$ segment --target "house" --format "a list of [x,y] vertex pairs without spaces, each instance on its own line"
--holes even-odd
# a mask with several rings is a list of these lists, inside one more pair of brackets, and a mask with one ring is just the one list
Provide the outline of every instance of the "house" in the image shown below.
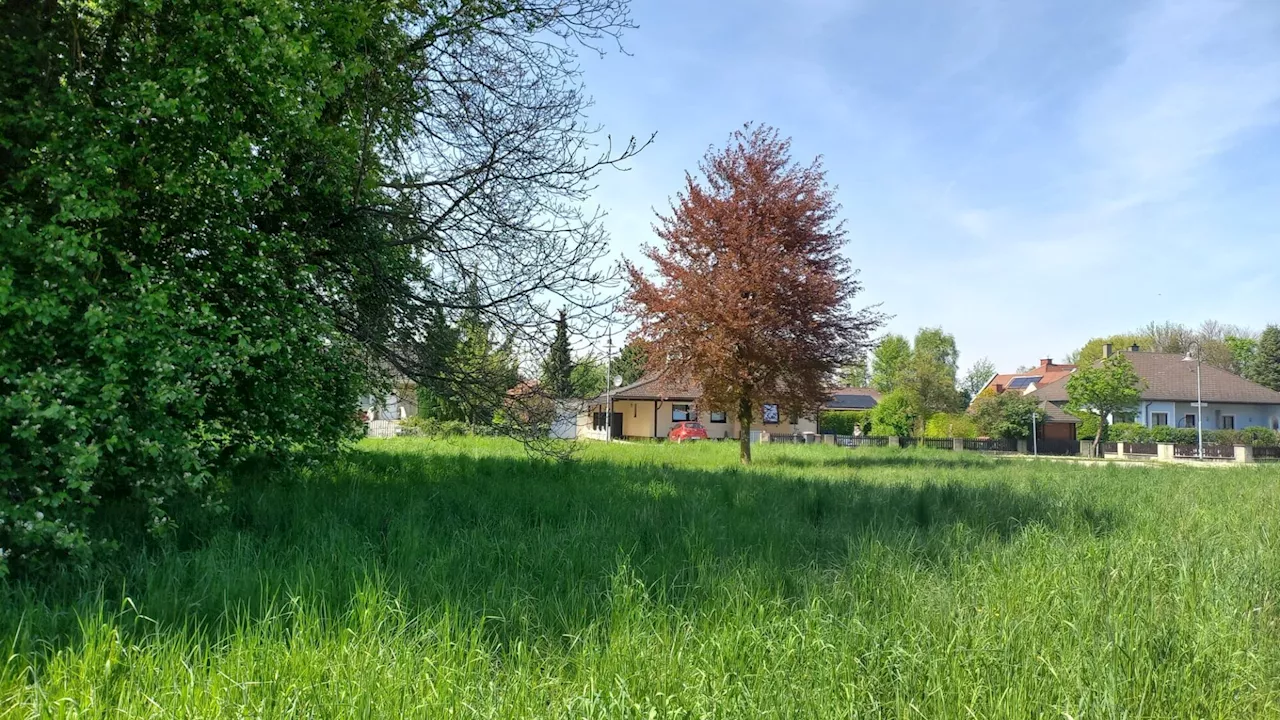
[[1072,364],[1055,364],[1051,358],[1042,358],[1038,367],[1024,372],[994,375],[983,389],[990,388],[997,394],[1009,391],[1016,391],[1027,394],[1041,387],[1058,382],[1073,373],[1077,366]]
[[[580,416],[578,436],[603,438],[606,427],[611,427],[614,437],[641,439],[648,438],[665,438],[675,423],[696,420],[703,424],[711,439],[737,439],[741,431],[740,425],[729,409],[699,407],[702,391],[696,384],[664,375],[650,374],[633,383],[619,388],[588,402],[586,412]],[[764,419],[748,428],[753,433],[763,431],[776,435],[792,435],[817,432],[816,419],[801,417],[787,417],[778,404],[763,405]],[[610,409],[613,415],[611,424],[607,414]]]
[[[1024,395],[1038,394],[1041,388],[1065,383],[1066,379],[1078,368],[1075,364],[1055,364],[1051,358],[1041,358],[1037,367],[1021,372],[994,375],[979,393],[993,392],[997,394],[1015,392]],[[1045,412],[1045,421],[1036,428],[1037,437],[1050,440],[1075,440],[1080,419],[1066,412],[1065,399],[1060,402],[1042,400],[1039,407]]]
[[358,408],[365,421],[399,421],[418,414],[417,385],[413,380],[398,372],[392,372],[387,392],[379,395],[365,395],[358,399]]
[[[1121,353],[1131,363],[1136,373],[1145,383],[1133,421],[1149,427],[1165,425],[1193,429],[1197,426],[1197,382],[1196,363],[1188,360],[1181,354],[1142,352],[1136,345]],[[1204,429],[1240,429],[1257,426],[1280,429],[1280,393],[1213,366],[1200,364],[1200,392],[1204,405],[1200,410]],[[1067,402],[1065,379],[1040,388],[1034,393],[1046,402],[1061,407]],[[1103,349],[1104,359],[1114,354],[1110,344]]]

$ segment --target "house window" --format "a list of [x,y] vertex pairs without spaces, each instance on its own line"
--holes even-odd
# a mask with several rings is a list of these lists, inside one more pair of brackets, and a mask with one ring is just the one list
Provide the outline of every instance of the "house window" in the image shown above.
[[1220,420],[1220,429],[1231,430],[1235,430],[1235,417],[1232,415],[1223,415]]
[[690,421],[696,419],[696,416],[691,409],[690,404],[672,404],[672,421],[677,422]]
[[711,411],[710,416],[710,423],[727,423],[727,414],[723,411]]
[[779,416],[778,405],[774,404],[764,404],[762,409],[763,411],[763,420],[764,424],[778,424],[779,420]]
[[1151,427],[1163,426],[1167,426],[1169,423],[1168,413],[1164,412],[1153,412],[1151,415]]
[[1186,414],[1184,417],[1184,427],[1189,428],[1195,428],[1197,416],[1194,414]]

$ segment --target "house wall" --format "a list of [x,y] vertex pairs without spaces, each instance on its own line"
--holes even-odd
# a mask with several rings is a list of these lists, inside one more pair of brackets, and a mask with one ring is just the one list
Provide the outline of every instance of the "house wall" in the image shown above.
[[[646,400],[614,400],[614,411],[622,414],[622,433],[625,438],[666,438],[675,423],[672,419],[672,405],[691,404],[697,412],[698,421],[704,425],[711,439],[735,439],[739,437],[739,424],[736,419],[729,416],[723,424],[710,422],[710,410],[698,408],[696,403]],[[805,432],[817,432],[817,419],[799,418],[794,425],[786,421],[766,426],[758,422],[752,425],[752,429],[765,430],[772,434],[783,435],[801,434]],[[579,437],[586,436],[583,430],[591,428],[591,413],[604,410],[603,404],[588,407],[585,413],[578,416]]]
[[[619,400],[614,402],[614,411],[622,414],[623,423],[622,431],[623,437],[649,438],[654,437],[653,401],[645,400]],[[665,437],[665,432],[661,435]]]
[[[1220,403],[1207,403],[1202,410],[1203,426],[1205,430],[1220,429],[1222,415],[1235,415],[1235,429],[1259,426],[1274,427],[1280,424],[1280,405],[1263,405]],[[1143,401],[1140,405],[1136,422],[1151,427],[1151,414],[1155,412],[1168,412],[1170,427],[1186,427],[1184,420],[1185,415],[1197,413],[1193,402],[1177,402],[1163,401],[1149,402]]]

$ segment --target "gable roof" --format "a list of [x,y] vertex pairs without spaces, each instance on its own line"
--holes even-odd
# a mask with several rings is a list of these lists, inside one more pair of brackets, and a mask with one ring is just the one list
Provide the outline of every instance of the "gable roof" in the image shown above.
[[[670,399],[695,400],[702,395],[701,388],[694,382],[679,380],[665,374],[650,374],[633,383],[615,389],[610,394],[614,399],[631,400],[666,400]],[[603,393],[599,399],[603,400]]]
[[860,410],[871,409],[877,406],[881,396],[880,392],[872,388],[858,387],[844,387],[833,390],[831,399],[820,407],[824,410]]
[[1075,371],[1078,366],[1071,364],[1054,364],[1051,359],[1046,358],[1041,360],[1039,365],[1024,372],[995,374],[982,389],[999,387],[1001,392],[1008,390],[1019,390],[1025,393],[1033,386],[1040,387],[1055,383],[1065,378]]
[[[1197,396],[1195,364],[1184,360],[1181,354],[1121,351],[1133,366],[1135,371],[1147,384],[1140,396],[1141,400],[1194,402]],[[1219,368],[1201,363],[1201,395],[1204,401],[1212,403],[1280,404],[1280,393]],[[1065,377],[1060,381],[1039,388],[1034,394],[1052,403],[1068,400]]]

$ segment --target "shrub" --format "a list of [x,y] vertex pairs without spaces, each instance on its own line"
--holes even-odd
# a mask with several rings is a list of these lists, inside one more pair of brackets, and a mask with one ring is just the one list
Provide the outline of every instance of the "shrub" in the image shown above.
[[869,411],[834,411],[820,413],[819,420],[820,433],[842,435],[848,436],[853,435],[856,427],[864,435],[870,434],[871,424]]
[[399,426],[399,434],[404,435],[439,438],[448,437],[459,437],[472,434],[472,428],[463,422],[454,420],[440,420],[435,418],[419,416],[413,416],[402,421]]
[[882,397],[877,406],[872,412],[872,422],[876,433],[880,435],[905,437],[912,435],[916,420],[916,416],[911,396],[903,390],[895,390]]
[[1005,392],[992,395],[983,394],[974,402],[972,412],[977,432],[987,437],[1010,439],[1025,439],[1030,437],[1032,413],[1036,414],[1036,423],[1044,423],[1046,413],[1038,407],[1038,400],[1033,396],[1022,395],[1016,392]]
[[1151,435],[1149,429],[1143,425],[1135,423],[1114,423],[1108,427],[1107,433],[1110,440],[1120,442],[1151,442]]
[[1259,426],[1242,429],[1240,433],[1242,443],[1258,446],[1273,446],[1280,445],[1280,434],[1268,428]]
[[976,426],[972,417],[963,413],[939,413],[930,417],[925,428],[925,438],[976,438],[978,435]]

